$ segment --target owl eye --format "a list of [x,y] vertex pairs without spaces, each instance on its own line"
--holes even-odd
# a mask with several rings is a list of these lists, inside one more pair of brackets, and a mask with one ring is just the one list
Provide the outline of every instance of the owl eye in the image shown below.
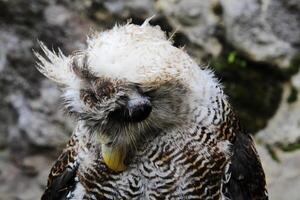
[[96,98],[94,93],[92,91],[86,90],[81,90],[80,93],[80,97],[83,102],[88,105],[92,107],[93,106],[97,103],[97,98]]

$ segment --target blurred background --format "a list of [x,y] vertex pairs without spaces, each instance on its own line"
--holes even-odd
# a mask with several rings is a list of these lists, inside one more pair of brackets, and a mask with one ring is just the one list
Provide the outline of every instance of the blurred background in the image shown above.
[[208,1],[194,0],[28,0],[0,0],[0,200],[38,200],[45,186],[50,167],[65,144],[74,126],[74,122],[62,113],[60,103],[60,93],[57,87],[40,74],[36,69],[32,49],[38,49],[37,40],[41,40],[48,46],[56,50],[60,47],[64,53],[68,54],[75,50],[85,48],[86,35],[93,30],[101,31],[113,27],[116,23],[123,24],[130,18],[134,24],[141,24],[146,18],[155,14],[151,24],[160,26],[169,36],[176,32],[173,37],[174,45],[180,47],[185,46],[190,55],[201,65],[209,65],[223,84],[231,102],[238,112],[246,129],[254,135],[257,142],[257,147],[266,171],[270,200],[299,200],[300,176],[300,101],[299,97],[300,85],[300,0],[212,0]]

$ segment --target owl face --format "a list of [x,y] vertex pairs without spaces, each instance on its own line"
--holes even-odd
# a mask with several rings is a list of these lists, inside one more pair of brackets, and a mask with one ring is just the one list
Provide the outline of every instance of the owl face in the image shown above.
[[[78,64],[74,63],[72,65],[73,70],[80,80],[80,84],[77,101],[75,104],[80,104],[81,108],[77,113],[81,119],[83,119],[95,124],[94,126],[105,126],[112,121],[119,124],[136,123],[143,121],[149,116],[152,110],[152,106],[150,101],[150,97],[146,94],[147,92],[143,90],[138,83],[129,82],[125,79],[121,79],[104,76],[97,77],[88,71],[88,65],[84,62],[84,67],[79,67]],[[76,109],[71,106],[69,108],[71,112]]]
[[[77,55],[72,61],[70,66],[78,82],[76,87],[66,87],[64,98],[66,107],[69,112],[74,113],[79,119],[84,121],[91,133],[96,134],[102,149],[102,156],[107,165],[110,168],[116,171],[120,171],[126,169],[124,162],[128,162],[134,151],[144,143],[152,139],[163,130],[164,132],[182,125],[188,114],[188,109],[187,105],[183,103],[188,91],[184,84],[174,77],[165,81],[149,80],[137,82],[125,77],[112,77],[108,75],[103,75],[99,76],[91,71],[88,55]],[[138,78],[135,80],[144,80]]]
[[41,43],[41,47],[46,56],[46,58],[37,53],[39,71],[62,86],[64,91],[63,95],[66,109],[85,122],[90,134],[97,135],[101,146],[104,161],[112,169],[119,171],[124,169],[124,162],[131,154],[136,149],[162,132],[166,132],[172,129],[179,129],[195,118],[190,114],[194,104],[205,105],[216,90],[216,82],[207,70],[201,70],[195,62],[181,49],[174,47],[159,27],[153,27],[146,22],[141,26],[130,24],[114,28],[111,30],[100,33],[88,39],[88,48],[67,57],[60,52],[54,53],[48,49]]
[[72,57],[71,67],[79,82],[78,86],[75,88],[66,87],[64,98],[66,107],[69,112],[75,114],[80,120],[84,120],[92,132],[99,133],[101,138],[105,138],[105,143],[117,144],[122,143],[128,145],[132,145],[132,143],[140,140],[142,136],[152,136],[156,132],[177,126],[182,123],[187,114],[187,110],[182,104],[188,90],[180,81],[175,79],[159,82],[155,81],[151,82],[147,81],[134,82],[124,77],[120,77],[98,76],[90,70],[88,55],[83,56]]

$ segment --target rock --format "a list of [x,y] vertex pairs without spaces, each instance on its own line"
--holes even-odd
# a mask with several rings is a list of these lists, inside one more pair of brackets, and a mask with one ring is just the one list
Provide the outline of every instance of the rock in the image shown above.
[[258,145],[257,148],[259,154],[266,174],[268,192],[269,194],[269,199],[276,200],[288,199],[293,200],[298,200],[299,198],[300,173],[300,168],[299,170],[300,162],[300,151],[288,152],[283,152],[277,148],[276,153],[280,162],[274,161],[270,156],[267,150],[262,146]]
[[[216,36],[218,29],[217,27],[220,20],[219,16],[215,14],[214,9],[217,5],[217,0],[207,1],[191,0],[187,3],[186,1],[182,0],[177,1],[169,0],[159,0],[156,4],[156,8],[165,16],[172,27],[180,33],[183,33],[189,40],[192,44],[197,46],[198,53],[194,50],[190,51],[196,58],[203,57],[208,54],[212,54],[214,56],[218,56],[222,50],[222,46],[219,42]],[[199,49],[203,49],[200,52]]]
[[[35,59],[32,53],[32,49],[39,51],[37,40],[42,40],[46,45],[51,46],[56,50],[58,46],[61,47],[63,52],[69,52],[74,50],[83,48],[87,33],[90,31],[90,21],[81,17],[75,10],[71,9],[70,4],[57,4],[53,1],[35,0],[30,1],[30,3],[19,0],[13,0],[9,1],[0,1],[0,91],[1,95],[0,102],[0,182],[0,199],[12,200],[15,199],[39,199],[45,187],[50,166],[52,165],[53,159],[57,157],[57,149],[61,149],[65,144],[73,128],[73,122],[62,113],[60,106],[60,93],[55,84],[45,79],[35,68]],[[6,151],[5,155],[1,154]]]
[[[18,166],[18,164],[14,162],[10,159],[10,155],[8,151],[0,152],[0,179],[1,183],[0,192],[0,199],[11,200],[19,199],[21,200],[25,200],[40,199],[44,186],[42,188],[36,177],[29,176],[23,171],[23,167]],[[34,168],[38,170],[45,169],[49,169],[49,165],[51,161],[47,157],[43,156],[36,155],[36,156],[29,157],[24,160],[23,163]]]
[[154,0],[129,0],[125,1],[121,0],[112,0],[114,1],[108,0],[104,0],[103,3],[106,9],[111,13],[115,15],[119,16],[123,18],[137,17],[141,19],[144,19],[150,17],[155,14],[154,4]]
[[43,169],[39,171],[39,174],[37,178],[37,182],[39,186],[43,189],[47,188],[46,187],[48,178],[50,171],[51,168],[54,163],[53,161],[52,163],[50,163]]
[[[50,147],[60,146],[67,140],[72,128],[72,123],[65,118],[60,110],[59,103],[60,94],[57,87],[47,81],[42,81],[42,76],[35,68],[35,59],[32,53],[34,47],[38,52],[37,39],[41,40],[47,44],[55,47],[60,46],[65,51],[83,48],[86,35],[89,31],[89,20],[80,18],[73,10],[66,7],[67,4],[57,4],[41,0],[36,0],[29,4],[24,3],[19,0],[13,1],[4,1],[0,2],[2,13],[1,17],[0,40],[1,49],[0,52],[0,87],[1,95],[0,104],[1,108],[0,113],[0,118],[3,123],[0,124],[0,147],[4,148],[8,142],[19,150],[23,148],[27,149],[29,145],[45,146]],[[16,144],[16,140],[21,142]]]
[[[257,137],[262,143],[272,145],[277,145],[281,146],[286,149],[290,145],[299,143],[300,139],[300,117],[299,119],[300,113],[300,94],[299,96],[300,89],[297,85],[299,81],[300,75],[298,74],[297,76],[293,77],[292,82],[295,86],[288,85],[288,84],[284,86],[284,90],[282,99],[279,107],[276,113],[269,121],[267,127],[257,133]],[[291,93],[292,89],[296,90],[296,96],[294,102],[289,102],[288,100],[292,94]]]
[[[258,152],[261,158],[266,174],[270,199],[279,200],[288,198],[295,200],[299,199],[298,189],[300,184],[300,172],[299,168],[300,164],[300,147],[299,143],[300,139],[300,101],[299,97],[300,87],[300,72],[291,78],[291,82],[284,85],[284,91],[280,106],[273,118],[270,119],[266,128],[258,132],[256,136],[257,140],[263,145],[258,147]],[[268,152],[264,146],[268,146]]]
[[[17,130],[16,127],[10,130],[10,134],[9,138],[11,143],[18,140],[27,140],[28,143],[33,144],[37,146],[44,147],[50,147],[61,146],[65,144],[70,134],[70,128],[69,130],[64,126],[65,120],[61,115],[59,118],[55,111],[55,110],[59,110],[57,104],[58,106],[59,95],[55,93],[52,97],[49,91],[47,98],[40,98],[38,103],[41,107],[35,108],[31,106],[29,101],[19,94],[14,94],[9,97],[15,110],[17,111],[18,115]],[[37,100],[35,100],[34,104],[37,104]],[[48,101],[51,100],[51,105]]]
[[[38,175],[45,169],[49,170],[49,166],[52,164],[52,160],[48,158],[43,155],[39,154],[35,155],[33,155],[25,157],[22,161],[21,166],[22,170],[23,168],[31,170],[29,171],[30,173],[25,173],[25,175],[30,176],[34,176]],[[44,184],[45,184],[47,179],[44,179],[43,185]],[[31,173],[32,171],[34,173]],[[27,172],[26,170],[25,172]],[[49,171],[48,172],[49,174]],[[43,174],[42,175],[43,177]]]
[[6,65],[7,61],[7,53],[11,51],[18,43],[19,42],[17,37],[9,32],[5,31],[0,31],[0,47],[1,45],[0,54],[0,73],[3,70]]
[[19,39],[12,31],[8,30],[0,30],[0,85],[0,89],[1,93],[0,104],[1,109],[0,110],[0,119],[2,123],[0,123],[0,149],[7,147],[8,127],[15,123],[14,122],[16,117],[13,111],[9,105],[9,101],[6,97],[6,94],[13,89],[17,81],[9,81],[14,79],[14,78],[7,73],[8,69],[8,55],[11,54],[16,53],[15,49],[16,49],[17,44],[21,41]]
[[45,17],[46,20],[48,24],[52,25],[61,26],[66,24],[70,19],[72,17],[70,11],[68,11],[65,7],[58,5],[51,5],[46,8],[44,13]]
[[293,57],[299,52],[300,34],[300,16],[299,1],[295,1],[288,3],[290,1],[278,0],[265,0],[261,1],[249,0],[242,1],[228,0],[220,0],[223,10],[223,18],[227,41],[237,49],[245,54],[250,59],[254,61],[265,62],[282,67],[288,67]]

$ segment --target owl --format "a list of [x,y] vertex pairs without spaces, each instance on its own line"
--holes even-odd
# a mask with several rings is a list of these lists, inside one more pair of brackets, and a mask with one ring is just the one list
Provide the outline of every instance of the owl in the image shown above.
[[38,70],[61,87],[64,107],[76,120],[77,124],[67,145],[50,171],[47,187],[41,200],[77,199],[138,199],[145,200],[164,199],[259,200],[268,199],[264,172],[252,139],[241,127],[238,119],[230,105],[221,85],[209,68],[202,68],[181,48],[174,47],[159,26],[152,26],[147,19],[142,25],[127,24],[115,26],[110,30],[94,34],[87,39],[87,48],[66,56],[61,51],[53,52],[42,43],[40,45],[43,53],[36,53]]

